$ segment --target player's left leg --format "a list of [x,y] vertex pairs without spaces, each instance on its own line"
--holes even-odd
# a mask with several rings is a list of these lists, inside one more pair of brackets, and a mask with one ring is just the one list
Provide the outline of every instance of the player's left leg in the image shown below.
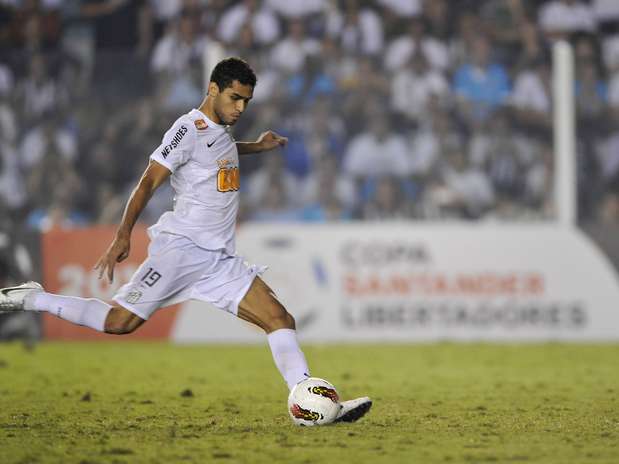
[[260,277],[256,276],[247,292],[238,305],[238,317],[262,328],[266,333],[275,363],[290,389],[295,385],[309,376],[309,371],[305,357],[299,346],[296,335],[295,319],[286,310],[269,287]]
[[35,282],[28,282],[21,285],[0,289],[0,312],[5,311],[11,312],[24,311],[46,312],[74,324],[90,328],[100,332],[120,335],[130,333],[134,331],[146,321],[116,303],[112,305],[95,298],[84,298],[60,295],[45,292],[42,286]]
[[28,282],[21,285],[0,289],[0,310],[9,311],[28,311],[47,312],[73,323],[92,328],[103,333],[106,318],[110,310],[111,306],[99,300],[56,295],[45,292],[42,286],[35,282]]

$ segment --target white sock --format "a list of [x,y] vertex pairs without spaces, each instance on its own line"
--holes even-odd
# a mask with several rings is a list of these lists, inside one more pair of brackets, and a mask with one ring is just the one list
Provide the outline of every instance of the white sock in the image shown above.
[[105,321],[111,306],[105,303],[100,300],[56,295],[45,292],[35,292],[27,296],[24,305],[26,310],[41,311],[47,312],[75,324],[91,328],[100,332],[104,332]]
[[309,371],[305,357],[299,346],[296,336],[296,331],[291,329],[278,329],[267,335],[268,340],[272,353],[274,361],[281,374],[284,378],[290,390],[299,382],[309,377]]

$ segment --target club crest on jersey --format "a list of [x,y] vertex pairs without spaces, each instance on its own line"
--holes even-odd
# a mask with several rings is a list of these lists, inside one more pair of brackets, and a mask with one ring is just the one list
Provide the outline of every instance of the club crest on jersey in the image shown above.
[[195,127],[199,130],[204,130],[208,128],[208,126],[204,119],[197,119],[199,120],[195,120],[194,123]]
[[136,303],[140,300],[142,296],[142,292],[138,290],[132,290],[127,296],[126,301],[131,304]]

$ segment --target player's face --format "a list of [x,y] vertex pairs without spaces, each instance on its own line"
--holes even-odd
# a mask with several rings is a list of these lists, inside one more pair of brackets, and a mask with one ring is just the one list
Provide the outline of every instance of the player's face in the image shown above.
[[253,87],[249,85],[244,85],[235,80],[231,86],[218,93],[215,103],[215,110],[220,119],[222,124],[229,125],[234,125],[246,109],[253,95]]

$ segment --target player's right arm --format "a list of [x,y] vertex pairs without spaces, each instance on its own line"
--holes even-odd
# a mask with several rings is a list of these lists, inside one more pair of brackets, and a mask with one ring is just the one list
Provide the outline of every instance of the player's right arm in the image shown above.
[[158,187],[177,169],[188,161],[194,148],[195,142],[195,128],[193,123],[184,116],[176,121],[164,135],[161,143],[150,156],[150,162],[136,187],[133,191],[127,204],[119,227],[113,242],[94,267],[99,270],[99,278],[106,274],[111,284],[113,280],[114,266],[128,257],[130,249],[130,238],[132,230],[140,214]]
[[152,159],[137,185],[134,189],[125,208],[122,219],[112,243],[98,261],[95,267],[99,272],[99,279],[106,273],[110,284],[113,280],[113,276],[115,264],[123,261],[128,257],[130,249],[130,238],[132,230],[139,216],[158,187],[170,176],[171,172],[167,168]]

